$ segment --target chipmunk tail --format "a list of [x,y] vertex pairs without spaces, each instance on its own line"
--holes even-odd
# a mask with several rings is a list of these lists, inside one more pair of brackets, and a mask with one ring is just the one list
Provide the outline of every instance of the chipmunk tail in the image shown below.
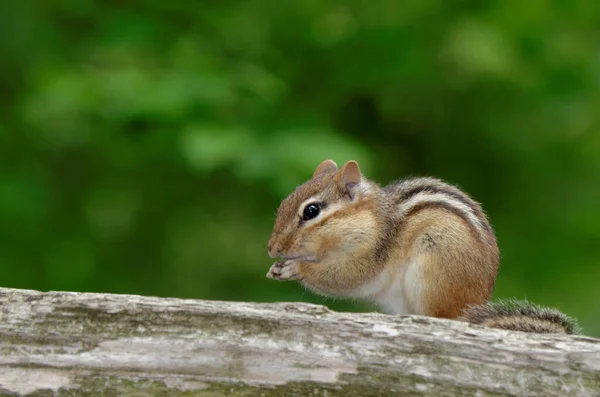
[[526,300],[518,300],[508,299],[506,300],[491,301],[481,305],[471,306],[465,310],[459,320],[492,328],[537,333],[568,334],[579,334],[581,330],[576,320],[555,309],[541,306],[531,303]]

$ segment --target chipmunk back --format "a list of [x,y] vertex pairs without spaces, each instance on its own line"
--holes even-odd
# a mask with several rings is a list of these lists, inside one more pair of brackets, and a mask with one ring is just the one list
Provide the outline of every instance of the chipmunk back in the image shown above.
[[296,280],[314,292],[329,296],[365,299],[376,303],[386,312],[396,314],[414,314],[455,319],[465,314],[468,308],[483,307],[493,292],[499,264],[499,253],[495,235],[480,205],[458,188],[435,178],[409,178],[383,187],[363,176],[356,161],[349,161],[340,168],[331,160],[326,160],[316,168],[311,179],[296,188],[280,205],[268,248],[271,258],[284,258],[274,263],[266,276],[278,280]]

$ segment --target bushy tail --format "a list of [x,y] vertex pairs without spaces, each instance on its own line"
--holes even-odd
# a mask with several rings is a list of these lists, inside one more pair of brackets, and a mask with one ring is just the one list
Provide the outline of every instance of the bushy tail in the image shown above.
[[543,333],[574,334],[579,334],[581,330],[576,320],[555,309],[541,306],[531,303],[526,300],[514,300],[501,300],[480,305],[472,306],[465,310],[463,315],[458,319],[460,320],[489,327],[526,332]]

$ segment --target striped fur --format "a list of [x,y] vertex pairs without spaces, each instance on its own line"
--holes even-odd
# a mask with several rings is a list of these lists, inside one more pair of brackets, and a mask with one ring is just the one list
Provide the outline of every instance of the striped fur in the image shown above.
[[457,212],[481,233],[491,233],[491,228],[480,205],[463,192],[456,187],[437,179],[429,177],[420,177],[400,181],[389,186],[384,189],[397,196],[397,204],[400,213],[404,215],[409,213],[416,207],[421,206],[425,203],[430,204],[437,204],[444,207],[451,208]]
[[459,319],[470,323],[482,325],[488,327],[525,332],[544,333],[579,334],[581,330],[577,322],[572,318],[555,309],[544,307],[531,303],[526,300],[501,300],[493,302],[489,302],[485,304],[469,307]]

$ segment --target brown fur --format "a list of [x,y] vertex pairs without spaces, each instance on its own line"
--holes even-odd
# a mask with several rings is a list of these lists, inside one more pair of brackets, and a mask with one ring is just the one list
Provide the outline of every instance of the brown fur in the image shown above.
[[541,306],[531,303],[525,300],[502,300],[478,305],[472,305],[467,308],[461,316],[459,320],[475,324],[479,324],[487,327],[526,332],[545,333],[577,334],[581,332],[578,324],[574,319],[555,309]]
[[418,211],[411,211],[400,228],[397,245],[402,248],[391,263],[402,263],[412,259],[420,264],[421,295],[417,296],[406,296],[409,305],[415,313],[436,317],[456,318],[467,305],[483,303],[489,298],[493,289],[497,271],[498,253],[494,244],[483,243],[471,224],[456,212],[444,206],[438,206],[434,203],[424,207],[427,203],[419,205]]
[[[288,268],[294,270],[294,278],[315,292],[342,297],[353,296],[358,293],[371,294],[360,289],[374,281],[380,287],[369,299],[384,300],[398,275],[409,274],[417,280],[407,285],[403,299],[407,312],[437,317],[456,318],[469,305],[480,304],[488,300],[494,287],[498,266],[498,250],[494,234],[480,206],[457,188],[432,178],[419,178],[397,182],[384,188],[362,176],[355,162],[348,162],[340,170],[331,160],[318,165],[312,178],[300,186],[281,203],[268,248],[271,257],[286,257]],[[314,220],[302,221],[300,205],[312,197],[323,205],[322,213]],[[425,194],[438,194],[433,199],[420,201],[401,214],[398,208],[413,198],[420,199]],[[274,278],[284,279],[278,267],[271,274]],[[476,218],[480,228],[472,222]]]
[[494,318],[490,318],[480,324],[484,326],[492,328],[497,328],[511,330],[515,330],[523,332],[550,333],[566,333],[564,329],[560,325],[539,319],[513,315],[513,316]]

